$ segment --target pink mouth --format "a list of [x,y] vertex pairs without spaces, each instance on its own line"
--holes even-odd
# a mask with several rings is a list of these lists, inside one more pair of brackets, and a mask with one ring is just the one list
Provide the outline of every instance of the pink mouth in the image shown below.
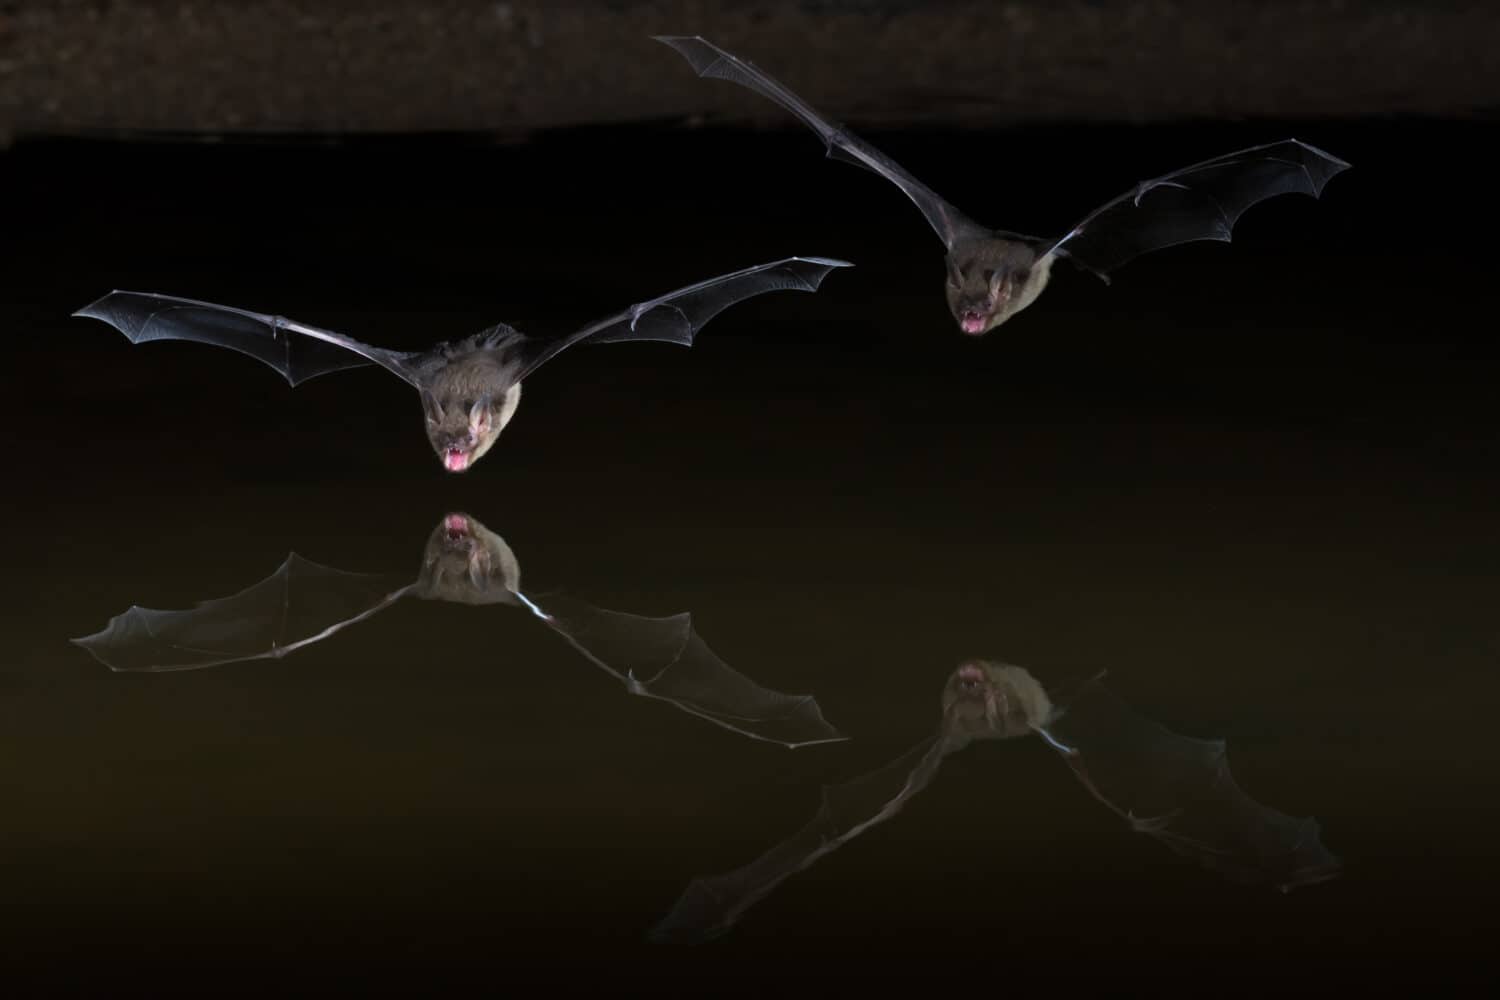
[[965,664],[959,668],[957,674],[960,681],[966,684],[974,684],[983,681],[984,677],[984,673],[981,668],[973,664]]
[[458,537],[467,535],[469,528],[469,522],[467,516],[460,514],[450,514],[445,518],[444,527],[451,537]]
[[451,472],[461,472],[467,469],[470,461],[469,454],[461,449],[457,448],[450,448],[444,453],[443,460],[445,468]]
[[979,313],[965,312],[960,320],[960,327],[965,334],[976,335],[983,333],[987,322],[987,317]]

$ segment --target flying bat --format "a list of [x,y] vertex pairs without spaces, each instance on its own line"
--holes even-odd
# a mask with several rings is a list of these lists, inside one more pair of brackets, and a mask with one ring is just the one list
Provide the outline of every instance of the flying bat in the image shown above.
[[522,608],[552,629],[591,662],[621,681],[631,694],[662,701],[743,736],[793,748],[846,739],[825,720],[813,696],[784,694],[762,687],[721,660],[696,632],[689,614],[652,618],[603,609],[564,595],[530,597],[521,590],[519,561],[503,539],[466,514],[452,513],[445,516],[428,538],[417,579],[405,584],[387,574],[352,573],[317,564],[292,552],[272,575],[232,596],[206,601],[189,610],[161,610],[134,606],[112,618],[100,632],[72,640],[115,672],[168,672],[285,656],[368,619],[407,597],[475,605],[506,605]]
[[1350,164],[1303,142],[1290,139],[1232,152],[1141,183],[1090,213],[1058,238],[1040,238],[978,225],[873,146],[823,116],[793,92],[750,63],[697,36],[655,36],[684,56],[699,76],[726,80],[753,90],[790,111],[823,140],[829,157],[851,161],[890,180],[918,207],[947,249],[946,301],[963,334],[979,336],[1010,319],[1037,299],[1049,280],[1053,264],[1059,256],[1107,281],[1112,271],[1141,253],[1193,240],[1228,240],[1240,214],[1257,202],[1281,193],[1300,192],[1318,197],[1327,181]]
[[104,320],[134,343],[165,339],[196,341],[226,347],[258,359],[281,373],[292,387],[318,375],[371,364],[379,365],[419,390],[425,416],[427,437],[448,472],[465,472],[491,448],[518,408],[523,379],[560,352],[575,345],[638,341],[661,341],[690,346],[697,332],[719,312],[747,298],[776,290],[816,291],[830,270],[850,266],[847,262],[817,257],[791,257],[716,277],[637,304],[561,337],[533,337],[502,323],[459,341],[440,343],[422,352],[399,352],[371,346],[344,335],[277,316],[171,296],[115,290],[73,314]]
[[1319,825],[1311,818],[1296,819],[1255,801],[1240,788],[1230,772],[1223,742],[1183,737],[1138,714],[1114,696],[1094,677],[1060,707],[1028,670],[983,660],[962,664],[949,676],[942,693],[943,718],[936,734],[882,768],[844,784],[824,789],[822,806],[809,824],[749,865],[724,874],[693,880],[651,936],[662,942],[696,943],[721,935],[782,882],[870,828],[891,818],[932,781],[944,759],[977,739],[1010,739],[1036,735],[1059,753],[1086,790],[1138,832],[1157,839],[1173,851],[1238,881],[1273,885],[1283,891],[1334,877],[1342,865],[1321,843]]

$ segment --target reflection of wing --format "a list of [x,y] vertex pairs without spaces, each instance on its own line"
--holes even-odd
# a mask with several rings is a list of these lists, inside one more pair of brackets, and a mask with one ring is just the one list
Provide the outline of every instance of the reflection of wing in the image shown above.
[[842,127],[826,119],[794,93],[752,64],[697,36],[655,36],[657,40],[669,45],[687,60],[700,77],[722,79],[750,89],[782,106],[796,116],[825,143],[828,157],[842,159],[866,168],[890,181],[912,200],[949,249],[964,240],[991,235],[988,231],[973,222],[879,150]]
[[1062,754],[1089,791],[1138,831],[1162,840],[1170,849],[1238,881],[1268,883],[1284,890],[1334,877],[1342,865],[1321,843],[1318,823],[1310,818],[1296,819],[1256,802],[1240,788],[1230,772],[1223,742],[1185,738],[1135,712],[1100,685],[1092,684],[1070,703],[1048,732],[1072,750]]
[[696,333],[721,311],[745,299],[771,291],[792,290],[815,292],[830,270],[852,266],[848,262],[824,258],[793,257],[748,268],[681,288],[649,301],[638,303],[619,313],[589,325],[573,333],[554,339],[527,337],[517,345],[523,356],[518,381],[566,348],[585,342],[593,344],[629,341],[661,341],[690,346]]
[[846,739],[823,718],[816,700],[810,695],[789,695],[764,689],[726,664],[698,636],[687,613],[665,618],[650,618],[601,609],[575,599],[551,595],[536,601],[521,597],[528,608],[589,659],[624,682],[631,693],[668,702],[689,713],[748,737],[795,747]]
[[1318,197],[1327,181],[1350,165],[1298,140],[1286,140],[1230,153],[1145,182],[1094,211],[1069,232],[1037,255],[1054,251],[1106,279],[1109,272],[1142,253],[1197,239],[1229,241],[1233,226],[1244,211],[1256,203],[1279,194],[1298,192]]
[[95,318],[114,326],[133,343],[164,339],[195,341],[225,347],[255,358],[280,372],[293,387],[315,376],[376,362],[412,385],[418,384],[408,362],[411,356],[366,345],[347,336],[274,316],[172,296],[116,290],[77,311],[73,315]]
[[260,658],[278,658],[301,647],[322,640],[349,625],[365,620],[404,596],[408,588],[392,589],[390,578],[379,575],[350,573],[315,564],[292,552],[273,575],[232,596],[204,602],[190,610],[173,611],[134,607],[114,617],[102,631],[73,641],[115,671],[160,672],[201,668]]
[[749,908],[773,891],[784,879],[806,868],[860,834],[895,815],[909,799],[923,790],[931,781],[946,754],[959,747],[940,735],[923,742],[881,769],[844,784],[824,788],[822,806],[814,819],[797,833],[745,867],[724,874],[692,881],[669,913],[650,933],[654,941],[690,944],[707,940],[727,932]]
[[[1083,783],[1103,803],[1129,821],[1135,830],[1156,836],[1174,850],[1234,879],[1273,884],[1284,890],[1334,877],[1341,864],[1321,843],[1315,820],[1292,818],[1251,800],[1235,783],[1224,761],[1223,744],[1184,738],[1133,712],[1106,691],[1096,678],[1084,684],[1040,735],[1068,760]],[[823,806],[808,825],[752,863],[738,870],[692,881],[667,916],[652,932],[653,940],[689,944],[711,939],[728,931],[749,908],[772,892],[780,883],[897,812],[931,782],[943,759],[976,738],[1010,738],[1018,732],[962,708],[962,699],[950,708],[937,735],[879,770],[845,784],[825,789]]]

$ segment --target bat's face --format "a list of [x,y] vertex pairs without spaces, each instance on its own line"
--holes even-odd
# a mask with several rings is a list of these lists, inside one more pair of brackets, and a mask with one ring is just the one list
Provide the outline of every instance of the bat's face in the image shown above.
[[946,295],[950,310],[964,335],[981,336],[1011,317],[1035,299],[1045,281],[1047,267],[1038,275],[1034,275],[1035,256],[1026,244],[995,238],[978,242],[958,245],[947,257]]
[[455,473],[466,471],[491,448],[514,413],[519,401],[520,385],[516,384],[497,400],[493,397],[484,395],[474,396],[456,392],[425,391],[423,397],[427,435],[432,446],[444,468]]
[[1001,323],[1007,316],[1006,308],[1014,293],[1018,276],[1002,268],[973,267],[968,271],[960,271],[950,259],[950,263],[946,290],[949,307],[962,332],[972,336],[982,335]]
[[474,519],[463,513],[449,513],[429,537],[424,557],[421,581],[423,595],[430,598],[471,604],[512,603],[512,593],[519,585],[519,572],[513,555],[503,540]]
[[950,675],[943,692],[943,710],[949,725],[970,738],[1013,738],[1031,733],[1034,726],[1045,725],[1051,705],[1038,682],[1023,668],[976,660],[964,663]]

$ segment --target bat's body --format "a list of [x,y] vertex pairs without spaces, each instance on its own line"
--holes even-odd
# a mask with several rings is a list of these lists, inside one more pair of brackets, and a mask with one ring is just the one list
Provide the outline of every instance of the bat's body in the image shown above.
[[1143,252],[1201,238],[1227,241],[1238,215],[1255,202],[1287,191],[1319,195],[1325,182],[1349,164],[1293,139],[1241,150],[1147,181],[1096,210],[1059,238],[1043,239],[986,227],[973,221],[870,144],[825,117],[783,85],[750,63],[697,36],[658,36],[682,55],[700,76],[728,80],[761,94],[797,116],[824,141],[829,156],[851,161],[882,176],[898,187],[922,212],[947,248],[947,298],[950,311],[964,334],[981,335],[1012,318],[1036,300],[1048,282],[1052,265],[1061,256],[1106,280],[1110,271]]
[[943,760],[978,739],[1008,740],[1036,735],[1058,752],[1087,791],[1137,831],[1158,839],[1174,851],[1237,880],[1270,884],[1284,890],[1334,877],[1341,862],[1322,845],[1316,821],[1290,817],[1257,802],[1240,789],[1229,772],[1223,743],[1182,737],[1131,710],[1094,679],[1060,705],[1024,668],[984,661],[964,663],[949,676],[942,693],[943,719],[936,734],[886,766],[842,785],[824,788],[822,808],[807,826],[747,866],[721,875],[694,880],[652,935],[662,941],[696,942],[722,934],[780,883],[877,824],[890,819],[933,780]]
[[279,371],[292,386],[318,375],[376,363],[418,390],[422,400],[429,442],[448,472],[465,472],[492,447],[517,410],[523,379],[558,353],[577,344],[649,340],[691,345],[698,330],[720,311],[744,299],[777,289],[815,291],[830,271],[849,264],[831,259],[792,257],[710,279],[633,306],[566,336],[538,339],[501,324],[463,340],[442,343],[421,352],[398,352],[375,347],[338,333],[272,315],[171,296],[115,290],[74,314],[107,321],[135,343],[159,339],[190,340],[219,345],[254,357]]
[[115,617],[98,633],[73,640],[114,671],[161,672],[197,669],[266,658],[281,658],[366,620],[408,597],[473,605],[506,605],[524,609],[636,695],[668,702],[683,711],[750,738],[795,747],[845,739],[824,718],[813,696],[786,694],[763,688],[722,661],[695,632],[688,614],[653,619],[604,609],[561,595],[529,596],[522,591],[519,562],[505,540],[465,513],[449,513],[429,535],[416,580],[402,584],[387,575],[343,572],[290,554],[274,574],[238,593],[179,611],[133,607]]

